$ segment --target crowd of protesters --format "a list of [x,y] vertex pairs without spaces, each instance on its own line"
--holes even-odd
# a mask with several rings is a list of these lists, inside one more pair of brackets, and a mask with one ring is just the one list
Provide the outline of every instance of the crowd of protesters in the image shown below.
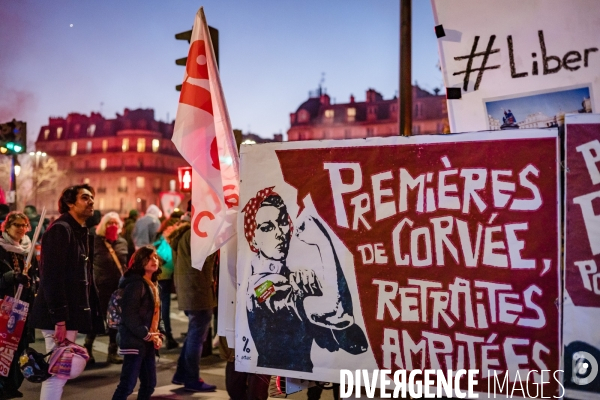
[[[132,209],[124,220],[117,212],[108,212],[102,216],[94,207],[95,191],[88,183],[65,188],[58,201],[60,216],[52,220],[41,218],[34,206],[29,205],[22,211],[9,211],[7,205],[0,205],[0,297],[14,296],[21,286],[20,299],[30,304],[24,330],[7,377],[0,376],[0,400],[24,397],[19,390],[24,378],[18,363],[19,357],[33,339],[34,328],[40,329],[48,352],[74,342],[78,333],[86,335],[84,345],[88,354],[87,365],[95,364],[93,345],[97,335],[109,335],[107,363],[123,364],[120,379],[112,399],[126,399],[133,391],[139,379],[138,399],[150,399],[156,385],[156,357],[162,346],[168,350],[179,347],[180,343],[173,337],[170,320],[171,294],[177,293],[178,307],[188,318],[188,327],[172,382],[191,392],[213,392],[217,387],[202,380],[200,372],[200,359],[204,346],[219,343],[222,357],[227,359],[226,384],[229,396],[234,400],[250,399],[267,400],[270,376],[235,372],[233,365],[233,350],[229,349],[225,340],[207,340],[217,304],[216,279],[218,272],[218,253],[210,254],[201,271],[192,267],[191,246],[190,203],[186,213],[174,212],[166,217],[156,205],[150,205],[143,215]],[[59,400],[70,376],[55,374],[41,383],[40,400]],[[121,318],[117,328],[107,326],[107,312],[116,292],[120,295]],[[28,254],[33,251],[34,256],[30,265],[25,265]],[[38,225],[40,233],[36,243],[31,242]]]

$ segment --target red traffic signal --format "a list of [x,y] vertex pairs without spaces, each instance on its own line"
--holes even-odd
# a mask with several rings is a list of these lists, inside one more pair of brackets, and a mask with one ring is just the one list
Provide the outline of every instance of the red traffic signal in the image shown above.
[[191,193],[192,185],[192,167],[178,167],[178,175],[179,191],[186,193]]

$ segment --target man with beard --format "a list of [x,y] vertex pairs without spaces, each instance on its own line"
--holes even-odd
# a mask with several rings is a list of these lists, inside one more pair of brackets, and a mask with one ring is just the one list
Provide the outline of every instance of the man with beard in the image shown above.
[[[93,280],[92,263],[93,245],[84,222],[94,213],[94,189],[86,183],[69,187],[62,192],[58,205],[61,216],[52,223],[42,238],[40,273],[40,287],[34,303],[31,318],[33,326],[42,330],[48,352],[66,339],[74,342],[78,332],[85,333],[104,333],[104,320],[99,311],[98,295]],[[60,399],[67,379],[57,376],[52,376],[42,384],[40,400]]]

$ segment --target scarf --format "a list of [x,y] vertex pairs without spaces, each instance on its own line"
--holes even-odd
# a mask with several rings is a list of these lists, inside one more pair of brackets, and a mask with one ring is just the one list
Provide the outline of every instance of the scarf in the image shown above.
[[8,235],[8,234],[5,230],[0,238],[0,246],[8,252],[15,253],[22,255],[27,255],[31,248],[32,243],[30,238],[26,235],[22,238],[20,243],[18,243]]
[[144,276],[143,278],[152,290],[154,297],[154,310],[151,325],[149,329],[149,333],[158,333],[158,328],[160,312],[160,300],[158,291],[158,287],[157,283],[155,283],[148,279]]

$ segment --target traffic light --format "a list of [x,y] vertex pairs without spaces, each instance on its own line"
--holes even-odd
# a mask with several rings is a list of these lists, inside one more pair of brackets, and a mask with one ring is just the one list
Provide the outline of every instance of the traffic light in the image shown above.
[[[209,31],[212,43],[214,50],[217,66],[219,65],[219,31],[213,27],[209,26]],[[186,40],[189,44],[191,40],[192,29],[174,35],[177,40]],[[187,61],[187,57],[186,57],[175,60],[176,65],[186,66]],[[181,84],[176,86],[176,91],[181,91]]]
[[178,167],[178,175],[179,191],[185,193],[191,193],[192,187],[192,167]]
[[26,151],[26,123],[21,121],[17,121],[14,119],[10,122],[0,124],[0,154],[19,154]]

